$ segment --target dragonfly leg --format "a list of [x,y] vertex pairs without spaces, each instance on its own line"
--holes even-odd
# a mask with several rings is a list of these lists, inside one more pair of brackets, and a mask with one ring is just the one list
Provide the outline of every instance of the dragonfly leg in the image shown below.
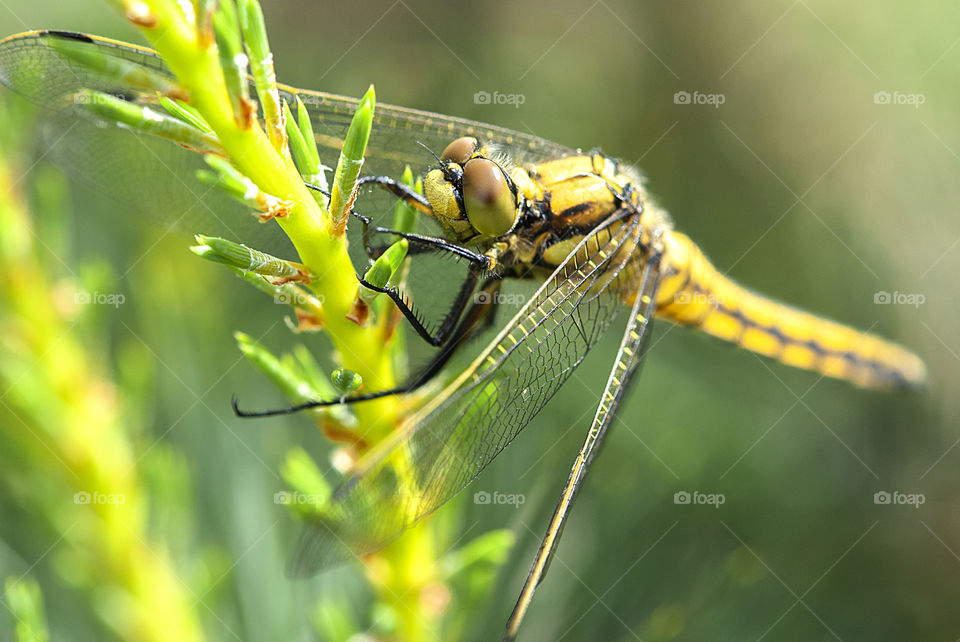
[[488,328],[494,321],[497,297],[502,282],[499,278],[491,277],[481,287],[477,296],[448,341],[423,369],[403,385],[391,389],[362,394],[340,399],[325,401],[312,401],[282,409],[249,412],[240,410],[236,398],[232,400],[233,409],[236,415],[242,417],[263,417],[290,414],[308,409],[344,404],[351,404],[411,392],[425,384],[438,374],[457,350],[461,346],[476,332]]
[[[481,273],[490,270],[494,262],[490,256],[478,253],[438,237],[402,232],[381,227],[373,227],[373,233],[393,234],[410,242],[409,255],[430,251],[444,251],[469,261],[470,269],[449,311],[441,321],[437,331],[433,334],[426,328],[413,309],[407,298],[395,286],[375,287],[361,277],[360,283],[372,290],[388,295],[421,338],[434,347],[442,345],[453,330],[478,282]],[[409,202],[408,198],[429,208],[429,204],[417,193],[406,186],[387,177],[370,176],[361,178],[360,183],[373,183],[383,186],[398,195],[398,197]],[[377,258],[387,247],[374,248],[370,242],[371,218],[351,210],[351,214],[363,223],[363,235],[365,248],[370,258]]]
[[[406,185],[386,176],[363,176],[358,179],[357,183],[357,187],[370,183],[381,186],[391,192],[399,198],[425,215],[432,216],[432,209],[425,197]],[[329,198],[331,192],[311,183],[305,182],[306,187],[313,190],[321,193]]]
[[[352,209],[350,213],[362,223],[364,244],[366,252],[371,259],[377,259],[389,246],[373,246],[370,240],[371,231],[376,234],[390,234],[410,241],[409,255],[439,250],[446,251],[474,262],[483,263],[486,268],[489,264],[489,259],[458,245],[451,243],[443,238],[403,232],[379,226],[372,226],[372,219]],[[392,192],[399,198],[427,215],[432,215],[432,210],[424,197],[407,186],[384,176],[366,176],[359,179],[358,185],[369,183],[380,185]],[[330,197],[330,192],[310,183],[304,183],[308,188]]]
[[412,189],[412,188],[389,177],[385,176],[363,176],[358,181],[358,187],[370,183],[377,185],[393,193],[398,198],[427,216],[433,216],[433,210],[426,198]]
[[[393,193],[396,197],[427,216],[433,216],[432,208],[426,198],[406,185],[386,176],[363,176],[358,181],[358,187],[367,184],[377,185]],[[374,247],[370,241],[369,230],[371,219],[354,213],[363,223],[363,236],[365,249],[369,257],[373,259],[377,258],[386,250],[387,246]],[[432,249],[428,244],[412,243],[407,254],[418,254]],[[373,233],[391,233],[404,239],[403,233],[380,227],[374,227]]]
[[472,263],[464,280],[449,310],[443,318],[436,332],[432,333],[426,328],[409,302],[408,298],[397,288],[389,284],[384,287],[375,287],[361,277],[360,283],[371,290],[385,294],[390,298],[415,330],[426,342],[435,347],[443,345],[451,334],[475,290],[483,269],[482,264]]
[[[459,348],[477,332],[489,328],[495,321],[497,294],[500,289],[502,282],[500,278],[490,277],[481,287],[469,308],[461,320],[455,331],[441,348],[439,353],[428,363],[426,367],[401,388],[396,391],[406,393],[418,388],[437,375]],[[345,401],[350,402],[350,398]]]
[[[351,210],[351,214],[363,223],[363,239],[366,252],[370,258],[377,259],[389,246],[375,246],[371,243],[370,236],[371,231],[376,234],[388,234],[411,241],[408,254],[413,255],[437,250],[445,251],[480,265],[484,269],[489,269],[490,263],[489,258],[442,238],[399,231],[379,226],[371,226],[372,218]],[[358,180],[358,185],[370,183],[383,187],[422,213],[432,217],[434,212],[425,197],[405,185],[385,176],[365,176]]]
[[371,218],[354,212],[353,216],[359,219],[363,225],[363,235],[365,250],[370,258],[377,259],[389,246],[373,246],[370,240],[370,233],[381,234],[390,234],[407,240],[411,243],[407,254],[420,254],[435,251],[443,251],[467,260],[483,269],[488,269],[492,266],[489,257],[448,241],[442,238],[419,234],[403,232],[378,226],[371,226]]

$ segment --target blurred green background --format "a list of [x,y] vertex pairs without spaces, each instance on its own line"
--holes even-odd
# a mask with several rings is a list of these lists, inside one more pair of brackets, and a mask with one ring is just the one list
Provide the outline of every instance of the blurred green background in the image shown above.
[[[596,147],[643,169],[661,203],[722,271],[761,292],[899,341],[920,353],[930,369],[930,388],[922,394],[878,394],[780,366],[662,322],[656,329],[644,370],[577,504],[553,566],[530,611],[525,640],[956,639],[960,634],[960,525],[957,501],[960,324],[955,275],[960,269],[960,118],[960,5],[944,1],[905,3],[884,0],[854,7],[818,0],[787,2],[399,2],[344,3],[266,0],[264,9],[281,82],[355,96],[374,82],[379,100],[505,125],[576,147]],[[296,584],[283,576],[298,524],[273,500],[285,451],[297,444],[321,458],[327,449],[308,421],[294,417],[267,423],[241,423],[229,411],[230,394],[253,395],[266,384],[238,356],[231,335],[241,329],[280,349],[292,341],[275,312],[235,279],[186,252],[188,238],[130,221],[101,195],[74,184],[71,226],[49,230],[77,264],[106,259],[128,304],[97,312],[96,332],[77,337],[119,383],[126,410],[137,421],[134,458],[141,467],[162,456],[175,509],[152,521],[163,525],[164,545],[184,582],[198,588],[194,610],[210,639],[313,639],[317,598],[363,605],[362,585],[350,568]],[[472,607],[464,639],[498,639],[592,412],[619,338],[613,331],[530,428],[460,497],[463,519],[450,527],[473,536],[493,528],[510,527],[519,538],[490,598]],[[107,635],[77,591],[53,572],[60,536],[36,518],[40,509],[3,490],[0,501],[0,574],[40,581],[53,639],[102,639]],[[77,30],[139,42],[136,33],[103,3],[6,0],[0,4],[0,36],[37,27]],[[478,490],[525,494],[522,508],[473,504]],[[720,508],[675,504],[677,491],[724,494]],[[877,491],[924,494],[921,507],[875,504]],[[477,104],[477,91],[523,95],[522,106]],[[682,92],[723,95],[720,107],[675,103]],[[924,295],[922,305],[875,304],[881,292]],[[875,93],[923,96],[923,105],[877,103]],[[22,470],[19,482],[40,484],[45,470]],[[13,629],[11,613],[0,609],[0,640]]]

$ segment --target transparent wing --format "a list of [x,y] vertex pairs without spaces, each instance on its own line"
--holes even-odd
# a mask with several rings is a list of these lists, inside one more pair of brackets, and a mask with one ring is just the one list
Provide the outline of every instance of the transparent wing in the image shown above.
[[[164,222],[175,221],[188,232],[227,233],[242,240],[257,241],[259,248],[289,247],[276,224],[259,225],[253,216],[241,216],[240,207],[196,180],[193,172],[204,164],[198,155],[157,139],[98,123],[82,105],[75,105],[71,95],[81,88],[97,89],[140,103],[156,103],[156,96],[130,85],[121,85],[61,55],[53,46],[58,39],[93,48],[100,54],[121,59],[155,76],[171,78],[171,74],[159,57],[150,50],[110,40],[60,32],[32,32],[0,40],[0,81],[53,113],[48,122],[53,158],[84,180],[116,198],[127,212],[133,206]],[[494,142],[517,161],[536,161],[571,153],[570,149],[527,134],[472,121],[378,103],[370,144],[364,167],[365,173],[399,177],[407,163],[418,173],[436,161],[419,142],[438,153],[457,136],[470,135]],[[288,102],[299,96],[310,112],[324,164],[335,165],[342,141],[358,103],[356,99],[282,86],[282,95]],[[383,190],[372,190],[359,201],[366,214],[392,213],[395,199]]]
[[623,209],[586,237],[464,373],[362,460],[325,509],[323,518],[308,525],[295,553],[291,573],[304,576],[355,555],[377,551],[419,519],[436,509],[467,485],[514,439],[559,389],[638,288],[641,266],[639,217]]
[[575,460],[554,512],[515,607],[508,621],[503,641],[514,640],[532,600],[534,592],[543,580],[557,549],[560,537],[573,504],[582,486],[591,465],[608,432],[631,379],[639,370],[645,355],[656,305],[656,293],[659,277],[660,256],[651,256],[645,261],[638,292],[619,349],[597,409],[580,452]]
[[[168,142],[99,122],[81,105],[76,104],[72,96],[79,89],[88,87],[144,103],[156,103],[156,96],[110,82],[94,72],[64,57],[53,48],[56,40],[72,36],[48,32],[37,32],[8,38],[0,42],[0,82],[44,108],[46,117],[41,120],[39,142],[42,153],[81,181],[97,189],[114,201],[116,216],[143,219],[181,233],[201,233],[226,237],[251,243],[264,250],[291,257],[295,256],[292,246],[275,223],[262,224],[238,203],[195,179],[196,170],[206,166],[200,156]],[[130,61],[147,72],[169,78],[169,73],[158,57],[143,51],[106,41],[93,41],[77,35],[77,43],[86,44],[107,55]]]

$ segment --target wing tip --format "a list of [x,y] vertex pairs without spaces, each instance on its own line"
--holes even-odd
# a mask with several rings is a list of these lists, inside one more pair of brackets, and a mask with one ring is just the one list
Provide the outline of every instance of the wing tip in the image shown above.
[[78,32],[63,30],[44,30],[34,33],[41,37],[50,37],[68,39],[91,44],[95,42],[92,38],[85,34]]

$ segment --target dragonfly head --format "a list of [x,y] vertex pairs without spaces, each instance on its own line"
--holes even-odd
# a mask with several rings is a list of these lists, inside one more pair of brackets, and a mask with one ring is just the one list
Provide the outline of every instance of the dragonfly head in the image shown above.
[[459,240],[464,241],[479,235],[494,238],[501,237],[513,230],[519,217],[520,205],[518,189],[501,164],[488,157],[479,141],[473,137],[461,137],[450,143],[440,157],[440,167],[429,171],[424,180],[425,195],[439,223]]

